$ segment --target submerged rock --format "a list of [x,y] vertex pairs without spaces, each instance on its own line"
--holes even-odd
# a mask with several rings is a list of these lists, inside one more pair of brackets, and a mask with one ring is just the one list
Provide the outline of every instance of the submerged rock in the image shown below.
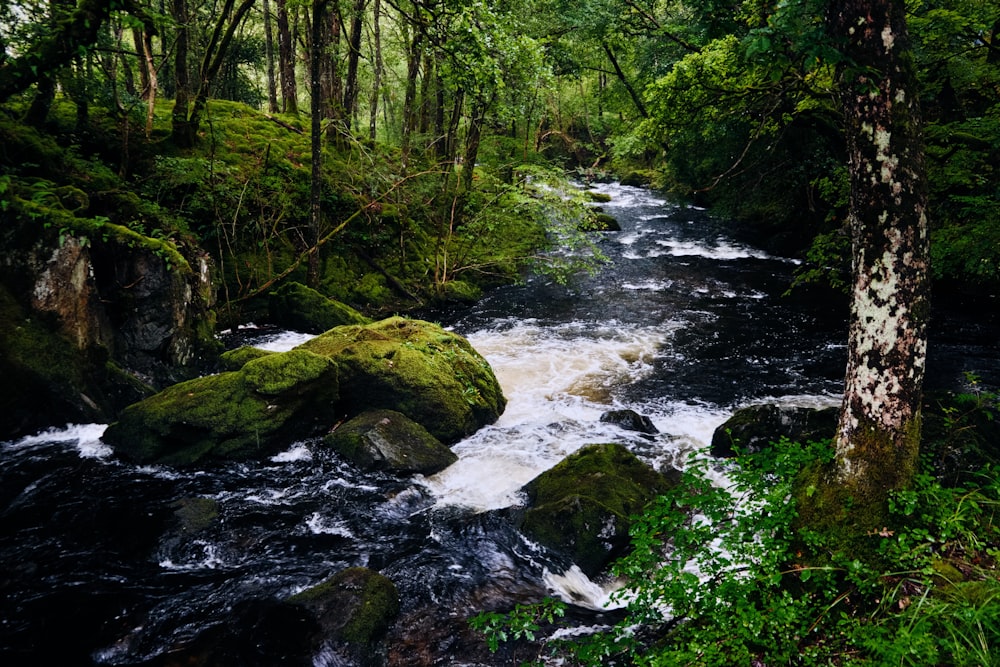
[[711,444],[711,455],[719,457],[734,457],[738,451],[749,453],[760,451],[783,437],[793,441],[805,442],[828,439],[834,436],[838,412],[837,408],[818,409],[764,404],[741,409],[715,430]]
[[395,584],[388,578],[368,568],[352,567],[338,573],[324,582],[295,595],[288,599],[289,604],[305,609],[315,620],[319,628],[313,639],[314,651],[327,653],[332,652],[346,662],[336,662],[332,664],[369,664],[378,642],[399,613],[399,595]]
[[601,422],[613,424],[625,430],[637,432],[649,435],[654,435],[660,433],[648,416],[642,415],[630,409],[623,409],[604,412],[600,417]]
[[199,378],[178,384],[128,407],[117,422],[110,425],[101,438],[121,456],[137,463],[159,463],[182,466],[211,460],[260,458],[281,450],[292,440],[318,434],[334,421],[338,394],[337,367],[331,360],[304,350],[293,350],[260,357],[245,364],[240,370]]
[[522,490],[528,496],[531,507],[525,514],[522,528],[523,532],[544,546],[567,556],[589,576],[594,576],[627,549],[629,542],[630,517],[638,513],[659,494],[668,490],[674,483],[642,462],[624,447],[617,444],[600,444],[586,446],[527,484]]
[[279,326],[302,332],[318,334],[338,326],[369,323],[371,320],[349,306],[329,298],[311,288],[296,282],[288,282],[269,294],[268,307],[271,320]]
[[363,413],[338,427],[324,438],[325,442],[360,467],[367,470],[386,470],[402,475],[435,473],[454,463],[458,457],[424,428],[398,412],[387,410],[371,410]]
[[295,348],[310,351],[335,360],[340,368],[341,406],[347,415],[356,415],[373,408],[396,410],[421,425],[442,442],[451,444],[496,420],[505,408],[506,400],[489,364],[464,338],[429,322],[393,317],[373,324],[337,327]]

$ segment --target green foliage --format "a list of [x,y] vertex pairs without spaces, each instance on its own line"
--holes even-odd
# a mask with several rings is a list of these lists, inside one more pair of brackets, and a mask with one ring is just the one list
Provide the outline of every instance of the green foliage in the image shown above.
[[495,653],[502,642],[521,639],[535,640],[543,622],[550,625],[565,615],[566,605],[550,597],[540,603],[529,605],[516,605],[514,609],[508,613],[490,612],[482,612],[469,619],[469,623],[472,628],[484,634],[490,651]]
[[[614,570],[628,582],[616,595],[628,604],[628,617],[611,630],[580,640],[549,642],[548,649],[585,665],[630,664],[657,665],[996,665],[1000,647],[1000,583],[996,570],[1000,553],[1000,469],[987,466],[968,485],[948,487],[929,475],[919,475],[913,488],[891,496],[891,524],[866,536],[867,549],[852,550],[835,535],[797,526],[797,510],[791,490],[803,468],[830,460],[833,452],[824,442],[802,446],[784,441],[760,453],[740,457],[725,473],[730,483],[725,488],[710,480],[709,462],[692,460],[680,487],[661,496],[633,525],[633,550]],[[531,609],[519,608],[509,616],[481,614],[474,623],[486,632],[492,650],[507,636],[501,630],[526,626],[534,617]]]

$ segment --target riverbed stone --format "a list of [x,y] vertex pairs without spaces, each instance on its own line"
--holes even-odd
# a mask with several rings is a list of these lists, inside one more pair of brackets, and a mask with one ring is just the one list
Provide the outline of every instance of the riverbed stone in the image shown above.
[[250,361],[239,370],[199,378],[174,385],[125,409],[119,420],[108,427],[102,439],[124,458],[139,463],[158,463],[181,466],[204,462],[260,458],[271,455],[287,446],[289,441],[322,433],[334,421],[338,393],[337,366],[329,359],[303,349],[264,356]]
[[618,426],[624,430],[636,432],[648,435],[654,435],[659,433],[659,431],[648,416],[642,415],[631,409],[605,411],[600,417],[600,422],[609,423]]
[[352,661],[338,664],[358,664],[357,660],[364,660],[365,655],[384,634],[399,612],[400,607],[398,590],[391,579],[366,567],[352,567],[339,572],[320,584],[305,590],[289,598],[288,603],[306,609],[315,619],[320,629],[314,638],[316,648],[337,649],[337,645],[347,644],[347,652],[341,656]]
[[711,455],[719,457],[732,457],[739,453],[753,453],[761,451],[782,438],[804,443],[809,441],[828,440],[834,436],[837,421],[838,409],[833,407],[820,409],[762,404],[740,409],[714,431],[711,443]]
[[268,299],[269,315],[274,325],[306,333],[318,334],[338,326],[369,323],[371,320],[350,306],[327,297],[316,290],[297,282],[288,282],[270,293]]
[[265,350],[250,346],[241,346],[241,347],[229,350],[220,355],[219,360],[219,364],[223,370],[232,371],[240,370],[248,362],[258,358],[275,354],[276,352]]
[[443,444],[450,445],[497,419],[505,408],[506,400],[489,364],[464,338],[430,322],[400,317],[393,317],[372,324],[337,327],[297,347],[335,360],[340,369],[341,405],[345,413],[352,416],[376,408],[393,410],[403,414],[426,429]]
[[597,444],[584,447],[525,485],[522,490],[528,498],[530,507],[525,513],[521,529],[525,534],[539,543],[570,558],[588,576],[595,576],[628,548],[632,516],[641,512],[644,507],[658,495],[677,484],[645,464],[620,444]]
[[386,470],[398,475],[433,474],[454,463],[458,457],[423,427],[402,414],[391,410],[370,410],[337,427],[323,441],[364,470]]

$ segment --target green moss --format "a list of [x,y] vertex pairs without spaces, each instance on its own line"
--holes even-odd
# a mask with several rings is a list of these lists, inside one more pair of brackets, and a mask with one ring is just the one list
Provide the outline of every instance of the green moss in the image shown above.
[[339,426],[324,438],[324,443],[335,449],[357,465],[367,470],[386,469],[399,474],[433,474],[455,462],[458,457],[421,426],[400,413],[389,410],[370,410]]
[[583,448],[533,480],[523,488],[533,506],[525,514],[522,530],[543,545],[566,554],[588,574],[594,575],[627,547],[632,516],[638,514],[657,495],[665,492],[673,486],[672,482],[640,461],[622,445],[602,444]]
[[221,365],[224,370],[233,371],[239,370],[250,361],[269,355],[275,354],[275,352],[264,350],[249,346],[243,346],[238,348],[224,352],[219,359]]
[[152,462],[183,466],[206,460],[245,459],[266,456],[287,445],[290,438],[305,437],[325,430],[333,421],[338,388],[336,367],[330,360],[300,350],[265,356],[250,362],[241,370],[199,378],[178,384],[127,408],[118,421],[109,426],[102,438],[122,456],[140,463]]
[[593,202],[600,203],[606,203],[611,201],[612,199],[611,195],[594,191],[587,191],[585,194],[588,199]]
[[219,517],[219,504],[217,500],[204,497],[180,498],[171,504],[181,532],[186,533],[195,533],[200,532],[211,526]]
[[328,379],[335,376],[335,367],[331,359],[303,350],[292,350],[284,353],[261,356],[246,363],[242,369],[243,377],[248,387],[259,394],[270,396],[286,394],[297,389],[308,389],[313,381],[326,377]]
[[269,295],[268,307],[272,321],[281,326],[309,333],[321,333],[337,326],[369,323],[369,319],[348,305],[330,299],[315,290],[296,282],[290,282],[283,285]]
[[364,304],[366,303],[374,306],[392,301],[393,294],[387,285],[385,278],[381,274],[375,273],[368,273],[363,276],[353,288],[354,297],[359,303]]
[[288,602],[304,606],[316,615],[327,639],[339,639],[355,644],[365,645],[374,642],[382,635],[399,612],[399,597],[395,584],[385,576],[366,568],[354,567],[340,572],[324,582],[289,598]]
[[368,409],[381,408],[398,411],[424,427],[445,444],[449,444],[496,420],[504,409],[506,401],[489,365],[464,338],[425,321],[394,317],[367,325],[337,327],[298,347],[332,358],[340,366],[343,404],[349,413],[358,414]]

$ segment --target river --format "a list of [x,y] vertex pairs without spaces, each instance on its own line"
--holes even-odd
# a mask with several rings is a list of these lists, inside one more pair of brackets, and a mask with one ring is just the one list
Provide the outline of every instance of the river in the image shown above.
[[[586,443],[621,441],[653,466],[682,465],[689,454],[705,446],[715,428],[740,405],[766,401],[815,406],[835,404],[844,366],[845,310],[837,300],[782,296],[797,264],[732,239],[723,223],[704,211],[668,202],[650,190],[607,184],[596,187],[613,197],[603,208],[619,220],[623,230],[598,235],[598,244],[610,260],[598,273],[563,286],[539,275],[520,285],[494,290],[474,307],[431,315],[464,336],[490,361],[510,402],[500,420],[453,447],[460,461],[435,476],[401,480],[360,471],[310,442],[290,442],[286,451],[266,462],[181,473],[165,467],[124,465],[100,440],[104,425],[54,425],[51,431],[0,445],[0,662],[6,665],[167,665],[210,633],[234,644],[279,646],[276,653],[248,649],[226,664],[280,664],[280,642],[252,623],[257,603],[286,598],[349,566],[363,565],[389,576],[400,590],[402,610],[383,658],[390,664],[507,664],[489,656],[464,626],[470,612],[554,595],[576,603],[581,624],[599,621],[609,589],[513,531],[502,517],[522,502],[519,487]],[[995,379],[998,362],[995,339],[970,321],[956,319],[941,339],[930,368],[933,382],[953,386],[967,370]],[[599,421],[603,411],[627,407],[650,417],[661,433],[648,439]],[[287,349],[304,339],[299,334],[246,328],[239,338],[272,349]],[[315,665],[349,664],[333,654],[314,656]]]

